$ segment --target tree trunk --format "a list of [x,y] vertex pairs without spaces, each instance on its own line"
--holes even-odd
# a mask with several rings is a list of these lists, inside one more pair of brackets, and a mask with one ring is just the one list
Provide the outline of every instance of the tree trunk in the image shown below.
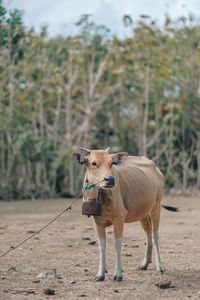
[[198,150],[197,157],[197,189],[200,190],[200,140],[199,138],[197,145],[197,152]]
[[39,108],[39,118],[40,128],[40,132],[41,136],[44,136],[44,119],[43,104],[42,93],[40,89],[38,92]]
[[193,152],[194,146],[194,142],[193,145],[192,144],[190,154],[187,160],[186,158],[188,153],[185,151],[183,155],[182,162],[181,162],[183,170],[183,175],[182,190],[182,194],[185,195],[186,195],[187,185],[188,175],[188,171],[190,163],[192,159]]
[[147,154],[147,126],[148,122],[149,106],[149,74],[150,70],[149,63],[149,58],[147,63],[145,77],[144,96],[144,115],[143,119],[142,134],[142,144],[141,155],[146,156]]

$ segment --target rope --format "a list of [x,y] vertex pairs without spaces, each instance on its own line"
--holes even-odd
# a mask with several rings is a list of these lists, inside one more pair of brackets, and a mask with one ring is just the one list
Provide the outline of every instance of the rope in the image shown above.
[[105,180],[101,180],[101,181],[94,183],[96,184],[87,185],[83,191],[73,200],[69,206],[62,211],[55,217],[46,224],[41,228],[37,231],[32,234],[24,240],[23,241],[19,243],[14,246],[11,246],[10,249],[9,249],[1,254],[0,255],[1,258],[10,252],[14,250],[29,240],[33,237],[38,234],[44,229],[51,224],[68,210],[72,210],[72,205],[78,200],[82,197],[86,190],[90,190],[92,188],[97,184]]

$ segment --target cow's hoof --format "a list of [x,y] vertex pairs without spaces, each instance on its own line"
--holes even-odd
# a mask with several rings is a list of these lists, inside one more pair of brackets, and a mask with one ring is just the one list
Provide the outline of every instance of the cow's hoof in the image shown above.
[[163,275],[164,271],[165,273],[165,268],[164,267],[160,267],[159,270],[161,275]]
[[104,281],[105,277],[106,276],[100,275],[102,276],[96,276],[94,279],[95,283],[96,282]]
[[148,265],[142,264],[136,268],[136,271],[145,270],[147,270]]
[[122,280],[122,276],[115,275],[114,277],[114,281],[121,282]]
[[143,261],[138,267],[136,270],[137,271],[143,270],[147,270],[148,266],[151,262],[151,260],[146,260],[148,261]]
[[160,273],[160,275],[164,275],[163,274],[165,271],[165,267],[161,264],[159,265],[157,265],[157,269]]

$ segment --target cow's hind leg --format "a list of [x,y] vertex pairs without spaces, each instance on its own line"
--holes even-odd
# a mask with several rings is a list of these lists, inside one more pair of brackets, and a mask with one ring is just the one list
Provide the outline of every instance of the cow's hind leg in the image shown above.
[[137,269],[138,270],[146,270],[149,264],[152,260],[152,235],[151,220],[149,215],[140,221],[140,222],[146,234],[146,247],[145,256],[143,261],[139,266]]
[[159,202],[157,202],[155,206],[153,208],[150,215],[151,217],[152,228],[153,234],[153,240],[155,248],[156,260],[157,270],[158,270],[162,273],[164,272],[164,268],[162,264],[159,249],[159,237],[158,230],[160,219],[160,211],[161,207]]

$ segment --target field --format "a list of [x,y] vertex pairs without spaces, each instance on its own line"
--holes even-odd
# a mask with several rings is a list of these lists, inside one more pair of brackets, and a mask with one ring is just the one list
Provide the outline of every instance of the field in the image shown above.
[[[107,265],[108,273],[104,282],[92,282],[98,270],[99,253],[93,228],[92,219],[81,215],[81,200],[74,204],[72,211],[68,211],[51,225],[26,243],[0,259],[0,300],[19,299],[119,299],[200,299],[198,295],[200,288],[200,198],[172,197],[168,196],[163,198],[163,203],[179,207],[181,211],[176,213],[162,209],[160,228],[160,247],[161,257],[166,269],[164,275],[160,276],[155,266],[155,258],[153,254],[153,262],[146,271],[134,271],[143,259],[145,247],[145,235],[139,223],[125,224],[122,254],[123,272],[123,282],[117,283],[113,281],[113,276],[115,257],[113,238],[113,227],[108,227],[107,232]],[[4,251],[29,236],[32,232],[36,231],[67,206],[71,200],[58,199],[54,200],[0,202],[0,254]],[[154,284],[161,281],[172,281],[169,289],[161,289]],[[47,288],[53,289],[55,295],[46,295]]]

